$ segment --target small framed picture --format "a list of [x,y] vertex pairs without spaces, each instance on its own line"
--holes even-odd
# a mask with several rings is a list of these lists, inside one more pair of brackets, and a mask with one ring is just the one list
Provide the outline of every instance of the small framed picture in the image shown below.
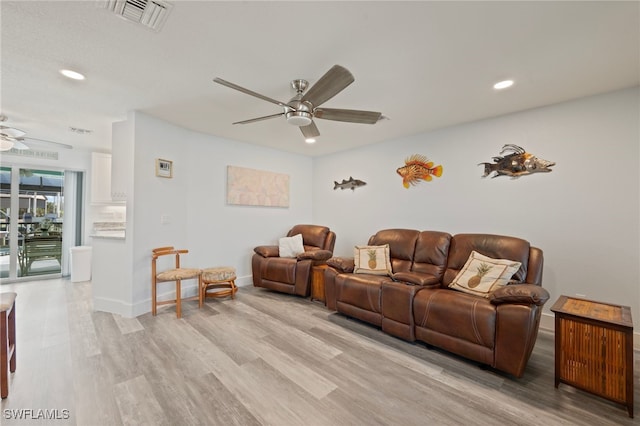
[[156,176],[161,177],[168,178],[172,178],[172,174],[173,170],[172,161],[161,159],[156,159]]

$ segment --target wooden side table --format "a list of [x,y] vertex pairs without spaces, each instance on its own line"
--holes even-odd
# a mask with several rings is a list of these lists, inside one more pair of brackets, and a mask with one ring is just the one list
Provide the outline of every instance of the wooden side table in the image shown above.
[[311,279],[311,300],[319,300],[326,304],[325,289],[324,276],[324,272],[328,265],[324,264],[319,265],[312,266]]
[[627,406],[629,417],[633,418],[633,326],[630,307],[604,303],[583,299],[561,296],[551,309],[555,314],[555,388],[562,382],[610,400]]

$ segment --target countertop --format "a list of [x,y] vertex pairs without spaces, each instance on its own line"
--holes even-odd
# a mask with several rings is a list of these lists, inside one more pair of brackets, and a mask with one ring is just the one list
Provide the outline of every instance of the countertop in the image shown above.
[[98,231],[94,231],[91,235],[90,233],[90,237],[96,238],[117,239],[125,239],[125,231],[123,230],[102,230]]
[[125,232],[126,224],[123,222],[94,222],[93,232],[89,235],[92,237],[97,238],[122,239],[125,239]]

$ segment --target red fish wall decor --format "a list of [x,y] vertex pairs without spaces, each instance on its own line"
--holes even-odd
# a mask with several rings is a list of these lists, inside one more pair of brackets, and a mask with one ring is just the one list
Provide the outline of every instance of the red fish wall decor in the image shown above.
[[[555,166],[556,163],[538,158],[532,154],[526,152],[524,148],[511,144],[505,144],[500,152],[500,156],[492,157],[494,163],[480,163],[477,165],[484,165],[484,173],[482,177],[486,177],[495,172],[492,178],[503,175],[515,178],[525,175],[542,172],[551,172],[550,167]],[[501,155],[510,152],[510,154],[503,156]]]
[[442,175],[443,169],[442,165],[433,166],[435,164],[425,156],[419,154],[415,154],[405,159],[405,166],[399,168],[395,171],[403,178],[403,187],[408,188],[411,186],[416,185],[421,181],[432,181],[432,176],[439,177]]

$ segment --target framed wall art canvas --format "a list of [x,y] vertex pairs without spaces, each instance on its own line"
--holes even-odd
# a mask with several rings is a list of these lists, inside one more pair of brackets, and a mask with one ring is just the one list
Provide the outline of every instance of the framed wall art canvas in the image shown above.
[[227,204],[234,205],[262,206],[271,207],[289,207],[289,175],[278,173],[233,166],[227,166]]

